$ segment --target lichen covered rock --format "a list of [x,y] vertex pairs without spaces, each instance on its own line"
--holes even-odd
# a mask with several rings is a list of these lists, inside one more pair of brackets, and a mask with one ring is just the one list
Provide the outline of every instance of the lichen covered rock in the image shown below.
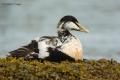
[[55,62],[43,61],[37,60],[25,61],[24,59],[20,58],[21,59],[9,58],[1,58],[0,61],[0,80],[33,80],[120,80],[120,63],[117,62],[113,60],[108,60],[104,59],[98,60],[89,60],[73,62],[68,61],[64,61],[59,63]]

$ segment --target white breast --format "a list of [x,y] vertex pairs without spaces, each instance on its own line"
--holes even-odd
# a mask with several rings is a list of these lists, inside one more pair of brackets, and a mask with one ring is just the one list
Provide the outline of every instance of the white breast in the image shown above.
[[61,48],[62,50],[61,51],[70,56],[76,60],[81,60],[82,58],[83,52],[81,43],[79,39],[72,37],[72,38],[69,42],[65,43],[64,42]]

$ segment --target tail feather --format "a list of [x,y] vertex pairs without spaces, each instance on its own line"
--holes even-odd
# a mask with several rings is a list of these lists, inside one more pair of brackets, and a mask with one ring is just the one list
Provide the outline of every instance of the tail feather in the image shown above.
[[[24,57],[24,58],[29,55],[30,56],[26,58],[33,57],[35,56],[33,55],[34,53],[38,54],[39,52],[38,45],[37,41],[33,40],[32,39],[31,43],[20,48],[19,48],[16,50],[9,52],[10,53],[6,56],[9,57],[14,57],[19,58],[20,57]],[[32,55],[31,56],[31,54],[32,54]]]

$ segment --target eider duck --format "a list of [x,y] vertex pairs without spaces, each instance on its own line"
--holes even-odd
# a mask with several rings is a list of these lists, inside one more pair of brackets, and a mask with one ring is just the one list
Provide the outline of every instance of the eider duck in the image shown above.
[[[89,31],[79,24],[78,20],[73,16],[69,15],[65,16],[59,21],[59,22],[57,26],[57,30],[58,36],[48,36],[38,37],[33,40],[32,41],[31,43],[26,46],[23,46],[21,50],[21,48],[13,51],[11,51],[9,56],[16,57],[35,58],[42,59],[53,61],[59,61],[68,59],[69,60],[82,60],[83,51],[81,43],[79,39],[70,33],[70,31],[74,30],[75,31],[85,32],[89,32]],[[25,54],[21,56],[18,55],[21,54]]]

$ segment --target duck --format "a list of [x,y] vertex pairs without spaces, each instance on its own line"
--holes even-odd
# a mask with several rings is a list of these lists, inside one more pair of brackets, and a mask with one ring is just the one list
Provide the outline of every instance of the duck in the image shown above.
[[[82,60],[83,58],[83,48],[79,38],[78,38],[71,33],[71,31],[85,32],[88,33],[89,31],[89,30],[82,26],[74,16],[70,15],[65,15],[67,16],[62,17],[58,23],[57,28],[57,34],[59,35],[55,36],[46,36],[38,37],[32,40],[31,43],[27,44],[27,46],[23,46],[21,51],[21,49],[22,48],[9,52],[11,54],[8,56],[13,57],[14,57],[15,54],[15,57],[24,57],[29,59],[30,58],[36,59],[35,58],[48,60],[52,61],[56,61],[71,60]],[[19,53],[25,55],[18,56],[17,50],[18,51],[20,51]]]

